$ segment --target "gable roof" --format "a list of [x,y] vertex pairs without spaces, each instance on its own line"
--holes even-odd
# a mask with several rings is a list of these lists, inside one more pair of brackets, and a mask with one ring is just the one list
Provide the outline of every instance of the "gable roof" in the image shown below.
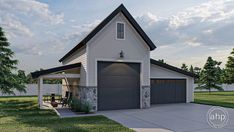
[[81,63],[76,63],[74,64],[66,65],[58,67],[56,67],[44,70],[33,72],[31,74],[32,78],[36,78],[40,76],[45,75],[52,73],[59,72],[70,69],[81,67]]
[[120,12],[124,15],[133,27],[138,33],[146,43],[149,47],[151,51],[155,49],[157,47],[154,44],[142,29],[132,16],[124,6],[122,3],[118,8],[117,8],[107,17],[95,28],[78,44],[71,50],[60,59],[59,62],[61,62],[65,59],[71,55],[76,51],[85,45],[91,39],[107,24]]
[[170,65],[162,62],[156,61],[158,60],[150,59],[150,63],[164,68],[177,72],[191,77],[195,77],[198,78],[198,75],[195,74],[181,69]]

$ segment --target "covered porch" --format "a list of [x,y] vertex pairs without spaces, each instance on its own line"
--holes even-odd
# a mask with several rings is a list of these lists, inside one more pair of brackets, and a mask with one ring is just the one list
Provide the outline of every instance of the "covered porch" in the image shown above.
[[[52,103],[59,105],[58,107],[60,108],[64,105],[64,101],[65,101],[74,97],[77,97],[78,99],[78,87],[80,80],[80,71],[81,63],[77,63],[73,64],[57,67],[52,68],[35,72],[31,73],[31,74],[33,78],[38,79],[38,105],[40,109],[43,109],[43,106],[53,105]],[[51,97],[48,98],[46,103],[45,99],[43,102],[43,80],[47,80],[45,79],[61,79],[62,81],[62,95],[58,95],[61,96],[61,99],[56,101],[55,99],[57,95],[53,95],[53,93],[51,93]]]

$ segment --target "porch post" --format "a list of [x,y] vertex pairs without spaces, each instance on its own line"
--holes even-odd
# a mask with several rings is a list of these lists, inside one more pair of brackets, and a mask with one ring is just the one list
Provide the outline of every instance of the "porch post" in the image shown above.
[[38,104],[40,109],[42,109],[43,103],[43,95],[41,94],[43,94],[42,90],[43,84],[43,79],[44,78],[40,77],[38,79]]

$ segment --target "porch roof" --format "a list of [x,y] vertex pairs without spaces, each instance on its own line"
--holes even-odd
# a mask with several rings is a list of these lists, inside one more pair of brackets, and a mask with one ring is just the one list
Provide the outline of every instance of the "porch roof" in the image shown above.
[[38,78],[40,76],[49,74],[63,71],[70,69],[77,68],[81,67],[81,63],[73,63],[75,64],[66,65],[58,67],[56,67],[52,68],[39,71],[33,72],[31,74],[32,78]]

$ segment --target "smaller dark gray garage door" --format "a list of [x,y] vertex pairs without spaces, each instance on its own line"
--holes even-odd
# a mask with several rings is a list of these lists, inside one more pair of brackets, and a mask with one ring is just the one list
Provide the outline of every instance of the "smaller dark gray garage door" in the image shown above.
[[155,104],[172,103],[185,103],[186,101],[186,80],[184,79],[151,79],[151,104]]
[[140,64],[138,63],[130,63],[108,62],[98,62],[98,110],[109,110],[126,109],[139,108],[140,106]]

